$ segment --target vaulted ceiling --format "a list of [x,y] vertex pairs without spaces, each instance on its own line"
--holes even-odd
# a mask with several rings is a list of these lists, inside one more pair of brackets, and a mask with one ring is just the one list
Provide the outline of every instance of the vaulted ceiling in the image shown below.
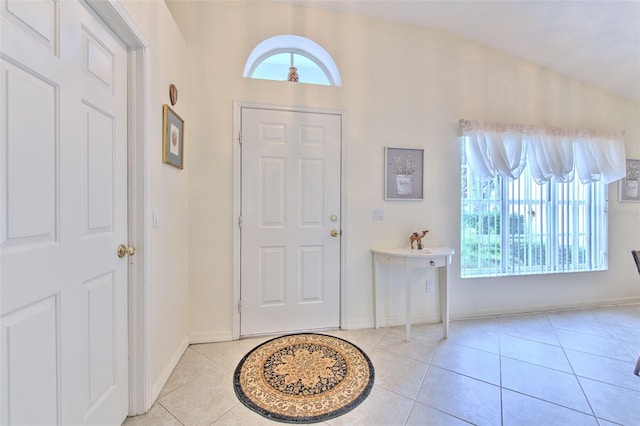
[[640,103],[640,0],[622,1],[617,0],[601,1],[522,1],[516,0],[484,1],[370,0],[282,0],[297,5],[336,10],[442,29],[508,53],[614,94]]

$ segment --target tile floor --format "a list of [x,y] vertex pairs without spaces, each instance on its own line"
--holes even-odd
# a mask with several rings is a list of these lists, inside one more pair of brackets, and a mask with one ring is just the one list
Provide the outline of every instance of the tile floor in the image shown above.
[[[411,342],[404,341],[404,327],[328,332],[354,343],[368,354],[375,367],[375,384],[369,397],[353,411],[324,423],[328,425],[469,425],[595,425],[640,425],[640,377],[633,375],[635,362],[640,353],[640,304],[452,322],[449,339],[443,341],[441,324],[413,325]],[[263,425],[271,422],[247,409],[237,400],[232,387],[232,375],[237,364],[246,353],[267,338],[194,345],[188,348],[149,413],[126,419],[124,426],[155,425]]]

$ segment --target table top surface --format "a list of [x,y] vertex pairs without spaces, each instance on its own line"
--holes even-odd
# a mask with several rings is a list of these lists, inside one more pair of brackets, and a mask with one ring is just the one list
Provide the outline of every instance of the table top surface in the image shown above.
[[405,248],[375,248],[371,250],[374,254],[378,254],[392,256],[427,258],[432,257],[451,256],[456,252],[453,249],[445,247],[426,247],[421,250],[413,249],[407,247]]

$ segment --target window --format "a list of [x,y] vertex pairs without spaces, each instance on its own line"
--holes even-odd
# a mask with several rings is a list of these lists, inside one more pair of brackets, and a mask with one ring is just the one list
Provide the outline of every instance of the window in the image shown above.
[[279,35],[265,40],[256,46],[247,60],[243,73],[244,77],[251,78],[287,81],[291,66],[296,68],[299,82],[312,84],[341,86],[341,78],[337,66],[329,54],[318,44],[306,38],[293,35]]
[[501,276],[584,271],[607,270],[608,216],[608,184],[626,176],[623,132],[604,132],[563,129],[461,120],[460,125],[463,146],[461,161],[461,277]]
[[536,183],[526,168],[517,180],[510,180],[497,176],[492,179],[478,179],[470,170],[466,156],[463,151],[461,189],[461,277],[496,276],[607,270],[607,186],[599,182],[584,184],[576,177],[572,182],[565,183],[551,181],[541,184]]
[[325,73],[314,60],[300,54],[288,53],[278,53],[264,59],[255,69],[250,77],[254,78],[272,80],[285,81],[291,67],[296,67],[299,78],[298,82],[305,83],[327,85],[331,85]]

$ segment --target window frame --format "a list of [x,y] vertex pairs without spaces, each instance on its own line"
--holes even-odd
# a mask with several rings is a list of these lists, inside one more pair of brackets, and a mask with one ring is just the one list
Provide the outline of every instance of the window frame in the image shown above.
[[[461,206],[460,241],[461,247],[460,278],[506,277],[555,273],[603,271],[608,269],[608,185],[597,182],[582,184],[576,175],[571,183],[548,182],[541,185],[539,203],[534,206],[540,209],[538,219],[525,218],[525,227],[539,223],[539,252],[534,250],[538,241],[533,241],[531,232],[521,240],[524,246],[527,264],[515,266],[514,235],[524,235],[511,232],[514,217],[518,216],[517,225],[519,229],[523,208],[530,217],[535,217],[535,209],[530,208],[536,200],[531,194],[531,185],[537,185],[527,167],[519,179],[511,181],[498,176],[492,179],[475,178],[468,164],[463,150],[461,158]],[[467,266],[467,258],[464,251],[469,243],[483,249],[477,251],[476,267]],[[500,249],[499,266],[482,265],[482,260],[490,256],[492,250]],[[521,179],[530,179],[519,185],[525,187],[525,196],[510,194],[510,184]],[[471,207],[486,203],[485,212],[499,211],[499,216],[479,212],[474,227],[467,226],[469,221],[473,222],[474,211],[480,211]],[[562,197],[559,191],[573,191],[568,185],[581,186],[581,197],[577,198],[572,193],[570,198]],[[491,224],[499,230],[499,238],[496,231],[493,235],[484,233]],[[560,261],[559,256],[566,252],[570,253],[569,261]],[[573,218],[578,218],[579,222],[568,225],[569,232],[565,231],[563,223],[569,224]],[[489,195],[482,190],[482,182],[494,182],[487,185]],[[534,256],[539,256],[540,265],[532,263]],[[587,247],[582,264],[580,250]],[[473,189],[464,189],[473,185],[480,185]],[[585,240],[584,246],[580,245],[580,238]],[[563,243],[562,238],[568,239],[569,244]],[[523,253],[518,245],[518,255]],[[468,197],[475,192],[475,198]],[[495,225],[499,219],[500,226]],[[564,189],[559,185],[567,185]],[[496,246],[499,240],[500,248]]]
[[251,78],[257,67],[266,59],[276,54],[289,53],[300,55],[305,57],[315,63],[322,70],[329,81],[329,86],[342,86],[342,80],[337,66],[330,54],[317,43],[307,38],[295,35],[279,35],[264,40],[255,47],[246,61],[242,77]]

